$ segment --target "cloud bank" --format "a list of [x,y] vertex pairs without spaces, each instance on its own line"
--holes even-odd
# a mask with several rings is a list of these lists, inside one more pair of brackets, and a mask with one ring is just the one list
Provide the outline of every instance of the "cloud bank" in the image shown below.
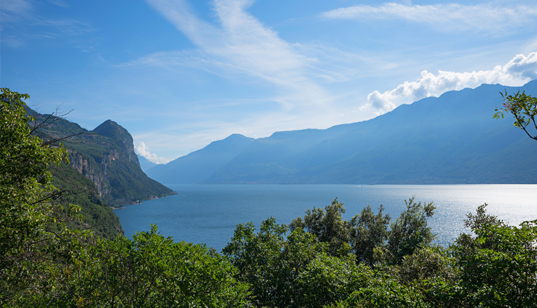
[[139,155],[156,164],[165,164],[169,162],[170,160],[160,157],[159,157],[155,154],[151,154],[148,149],[144,142],[139,142],[135,147],[135,153]]
[[514,28],[534,25],[537,18],[537,8],[533,6],[517,5],[519,6],[500,6],[489,4],[468,5],[454,4],[416,5],[407,5],[395,3],[385,3],[379,6],[360,5],[337,9],[326,12],[320,15],[326,18],[335,19],[353,19],[361,21],[374,20],[400,19],[421,24],[425,24],[443,31],[471,31],[505,33]]
[[378,91],[371,92],[368,96],[368,102],[362,109],[371,108],[377,110],[378,114],[387,112],[404,103],[409,103],[430,96],[438,96],[447,91],[456,90],[460,90],[466,88],[474,88],[484,83],[491,84],[499,83],[503,85],[512,86],[516,86],[521,85],[533,79],[537,79],[537,52],[533,52],[526,56],[520,54],[516,55],[513,59],[503,66],[499,65],[490,70],[467,72],[461,72],[440,71],[435,75],[425,70],[421,72],[421,77],[415,81],[408,81],[401,84],[394,89],[381,93]]

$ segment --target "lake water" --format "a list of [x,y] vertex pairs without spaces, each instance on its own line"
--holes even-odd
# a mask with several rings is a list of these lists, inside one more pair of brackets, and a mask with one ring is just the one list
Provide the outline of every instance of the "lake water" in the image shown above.
[[126,236],[131,236],[137,231],[150,231],[150,224],[156,224],[163,235],[172,237],[177,241],[204,243],[220,251],[230,240],[237,224],[251,222],[257,226],[265,219],[271,216],[275,217],[277,222],[287,224],[293,219],[304,214],[307,209],[328,205],[335,198],[344,203],[346,210],[344,217],[349,220],[369,204],[376,213],[380,203],[394,220],[405,208],[404,201],[414,195],[417,201],[428,202],[433,201],[437,208],[435,215],[428,222],[437,236],[436,242],[442,245],[450,244],[464,230],[463,223],[466,214],[473,211],[483,203],[489,204],[488,211],[513,225],[517,225],[524,221],[537,219],[537,185],[167,185],[179,194],[156,200],[145,201],[137,205],[131,205],[115,211],[119,217]]

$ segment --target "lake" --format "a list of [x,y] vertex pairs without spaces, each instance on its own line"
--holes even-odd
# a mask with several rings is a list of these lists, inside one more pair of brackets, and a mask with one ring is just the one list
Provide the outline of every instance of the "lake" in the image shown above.
[[417,201],[428,202],[433,201],[437,208],[435,215],[429,219],[430,226],[437,235],[436,243],[448,246],[464,230],[463,222],[467,213],[474,212],[478,206],[485,203],[489,204],[488,213],[495,215],[513,225],[517,225],[524,221],[537,219],[537,185],[167,185],[179,194],[160,199],[147,201],[116,210],[126,236],[132,236],[137,231],[150,231],[150,224],[156,224],[163,235],[172,237],[177,241],[204,243],[220,251],[230,240],[237,224],[251,222],[257,226],[265,219],[273,215],[277,222],[287,224],[293,219],[304,214],[307,209],[328,205],[337,197],[339,201],[344,203],[346,210],[344,217],[349,220],[369,204],[376,213],[381,203],[393,221],[405,208],[404,201],[415,195]]

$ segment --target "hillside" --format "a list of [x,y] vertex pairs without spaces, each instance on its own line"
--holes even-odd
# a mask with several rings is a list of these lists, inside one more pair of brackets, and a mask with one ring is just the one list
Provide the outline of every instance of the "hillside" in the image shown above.
[[[174,192],[156,181],[149,178],[141,169],[137,156],[134,152],[133,140],[129,132],[116,123],[110,120],[104,122],[92,131],[88,131],[76,124],[63,119],[58,119],[52,123],[39,129],[38,134],[45,140],[52,138],[56,139],[71,135],[75,136],[62,141],[69,151],[70,166],[92,181],[96,187],[99,196],[103,202],[111,206],[119,206],[137,203],[141,201],[158,198],[173,194]],[[38,123],[44,120],[44,116],[34,112],[33,115]]]
[[[531,95],[537,95],[537,81],[533,81],[521,87],[508,87],[500,85],[483,85],[475,89],[448,92],[438,97],[425,98],[409,105],[403,105],[388,113],[367,121],[335,126],[325,130],[309,129],[296,131],[276,132],[271,137],[257,139],[225,163],[219,162],[219,167],[211,174],[201,168],[209,161],[204,156],[189,154],[189,163],[174,169],[175,179],[170,171],[165,183],[188,183],[187,175],[198,175],[196,179],[189,182],[218,183],[292,183],[431,184],[518,183],[537,183],[537,152],[533,143],[523,132],[513,127],[511,119],[497,120],[492,118],[495,106],[500,106],[503,102],[499,92],[506,90],[510,93],[522,90]],[[161,174],[171,169],[171,164],[159,166]],[[212,156],[218,156],[217,152],[212,152]]]
[[60,167],[52,166],[53,182],[54,186],[63,192],[61,197],[55,200],[65,206],[70,204],[74,204],[81,207],[80,213],[83,217],[82,223],[72,222],[68,225],[72,227],[83,230],[90,229],[96,234],[109,239],[113,239],[119,235],[123,235],[123,230],[118,217],[109,206],[102,201],[93,182],[74,169],[66,165]]

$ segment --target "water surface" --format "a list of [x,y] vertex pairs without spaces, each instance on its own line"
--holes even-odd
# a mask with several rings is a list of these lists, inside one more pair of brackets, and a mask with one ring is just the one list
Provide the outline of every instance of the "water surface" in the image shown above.
[[348,221],[369,203],[375,212],[381,203],[394,220],[405,207],[404,201],[415,195],[417,201],[429,202],[433,201],[437,208],[435,215],[430,220],[430,225],[437,236],[437,244],[448,245],[463,231],[463,221],[467,212],[474,212],[477,207],[485,202],[489,204],[488,211],[504,220],[517,225],[524,221],[537,219],[537,185],[168,185],[179,194],[156,200],[145,201],[137,205],[131,205],[115,211],[127,236],[131,236],[137,231],[146,231],[150,229],[150,224],[157,224],[159,232],[176,240],[198,243],[204,243],[220,251],[230,240],[237,224],[252,222],[258,227],[261,221],[271,216],[275,217],[278,223],[288,224],[292,219],[303,215],[307,209],[328,205],[337,197],[339,201],[343,202],[347,211],[344,216]]

